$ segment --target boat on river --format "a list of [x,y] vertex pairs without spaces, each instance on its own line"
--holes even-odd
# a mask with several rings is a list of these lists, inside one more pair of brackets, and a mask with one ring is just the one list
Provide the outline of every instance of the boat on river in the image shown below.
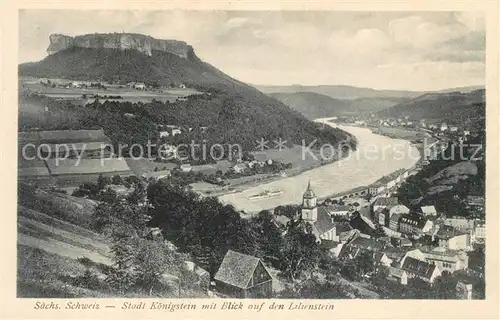
[[284,191],[280,190],[266,190],[262,192],[251,196],[248,198],[251,200],[257,200],[266,198],[275,197],[280,195],[284,193]]

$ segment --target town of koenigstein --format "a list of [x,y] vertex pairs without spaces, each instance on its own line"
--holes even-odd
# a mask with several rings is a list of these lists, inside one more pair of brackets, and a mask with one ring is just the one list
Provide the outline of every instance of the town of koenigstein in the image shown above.
[[[319,308],[300,299],[485,299],[486,181],[485,22],[481,12],[195,11],[31,10],[19,11],[17,250],[17,298],[152,298],[156,300],[178,298],[241,299],[298,299],[287,308]],[[142,303],[129,302],[117,308],[142,308]],[[173,304],[154,303],[159,308],[175,308]]]

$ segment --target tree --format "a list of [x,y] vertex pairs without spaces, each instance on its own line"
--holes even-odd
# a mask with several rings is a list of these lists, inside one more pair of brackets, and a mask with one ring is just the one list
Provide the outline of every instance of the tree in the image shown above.
[[280,231],[276,225],[273,220],[272,214],[268,210],[263,210],[255,217],[251,219],[251,225],[253,230],[256,235],[257,244],[259,249],[259,252],[263,254],[264,259],[273,263],[274,264],[280,260],[281,254],[281,250],[283,239]]
[[106,185],[110,184],[110,180],[109,177],[106,177],[101,174],[100,174],[97,181],[97,186],[98,190],[104,190],[106,186]]
[[[241,218],[239,213],[231,206],[220,203],[217,198],[208,197],[202,199],[196,194],[180,186],[166,183],[160,181],[149,186],[147,193],[151,206],[149,212],[152,217],[150,225],[160,227],[164,232],[166,238],[171,241],[183,251],[191,251],[191,253],[203,252],[200,248],[210,248],[212,256],[203,258],[211,261],[208,270],[212,273],[216,272],[224,256],[229,249],[256,256],[262,256],[258,241],[259,236],[256,229],[252,227],[250,221]],[[196,252],[190,250],[197,248]]]
[[484,247],[482,246],[475,246],[474,250],[468,253],[469,257],[469,261],[468,265],[470,269],[475,270],[481,273],[484,273],[485,269],[485,260]]
[[299,210],[299,206],[295,205],[279,205],[281,206],[277,206],[274,210],[274,214],[277,215],[282,215],[287,217],[290,219],[296,219]]
[[171,253],[161,241],[152,241],[141,239],[139,239],[137,252],[134,257],[134,262],[136,278],[136,285],[143,289],[151,295],[155,286],[161,290],[161,276],[168,270],[175,270],[183,265],[183,261],[179,261],[172,252]]
[[113,268],[106,278],[106,282],[112,286],[116,290],[121,293],[127,292],[134,284],[136,280],[136,275],[134,271],[133,265],[136,247],[133,242],[134,238],[130,236],[131,227],[124,224],[122,224],[113,230],[113,242],[111,249],[113,264]]
[[106,227],[107,227],[112,223],[113,217],[112,209],[110,205],[106,203],[99,203],[95,208],[92,217],[92,228],[96,231],[100,233],[102,233]]
[[129,203],[136,204],[142,203],[146,201],[147,197],[147,192],[146,188],[143,184],[143,183],[139,181],[134,184],[134,188],[133,192],[128,195],[127,200]]
[[362,277],[363,276],[372,273],[375,269],[374,261],[372,255],[373,254],[369,251],[362,251],[354,260],[354,264],[355,264],[358,275]]
[[283,240],[281,263],[281,268],[280,268],[282,276],[293,281],[299,280],[301,278],[310,278],[314,269],[317,267],[321,257],[321,249],[317,243],[315,235],[305,230],[308,225],[301,221],[290,224],[288,231]]
[[108,203],[112,203],[117,201],[117,192],[110,188],[105,189],[107,190],[101,190],[97,198],[99,200]]
[[120,175],[116,175],[114,176],[113,176],[111,180],[112,184],[116,185],[120,185],[123,184],[123,181]]
[[288,284],[285,289],[279,293],[279,298],[296,299],[345,299],[350,297],[348,288],[338,282],[326,281],[321,281],[316,276],[300,283],[296,283]]

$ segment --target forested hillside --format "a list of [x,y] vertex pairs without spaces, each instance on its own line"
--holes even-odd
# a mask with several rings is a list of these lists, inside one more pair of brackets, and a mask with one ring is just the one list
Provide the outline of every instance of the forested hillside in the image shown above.
[[311,119],[336,116],[352,116],[376,112],[392,107],[406,100],[405,98],[393,97],[377,97],[350,99],[343,99],[333,98],[327,95],[310,92],[295,92],[293,93],[269,93],[268,95],[275,98],[299,112]]
[[[19,65],[19,75],[24,76],[47,77],[83,80],[104,81],[123,84],[132,81],[141,81],[150,84],[165,86],[181,83],[207,93],[202,95],[192,96],[186,101],[166,102],[137,103],[110,101],[97,101],[82,107],[76,107],[67,102],[54,101],[43,97],[32,96],[28,97],[21,96],[20,99],[44,99],[44,105],[50,105],[50,121],[43,122],[31,119],[20,119],[19,123],[23,131],[34,127],[44,129],[93,128],[102,127],[115,144],[122,143],[143,143],[156,134],[156,124],[169,124],[196,128],[207,125],[209,131],[203,136],[198,136],[196,130],[190,135],[182,136],[190,141],[194,138],[204,138],[210,143],[239,143],[246,150],[252,150],[260,139],[272,141],[281,138],[291,144],[302,144],[302,139],[309,143],[317,138],[319,143],[329,143],[334,145],[351,138],[347,133],[337,129],[326,128],[322,129],[299,113],[273,98],[266,96],[254,88],[232,78],[201,60],[192,51],[187,59],[166,52],[154,51],[150,57],[136,50],[96,49],[72,47],[49,56],[38,62]],[[133,114],[135,117],[124,117],[125,113]],[[349,144],[356,144],[352,138]]]
[[412,119],[428,119],[428,122],[439,122],[444,121],[458,125],[480,121],[484,119],[486,111],[485,104],[485,90],[481,89],[466,93],[457,92],[445,93],[428,93],[408,101],[399,104],[393,107],[378,112],[377,115],[381,117],[398,117],[407,116]]

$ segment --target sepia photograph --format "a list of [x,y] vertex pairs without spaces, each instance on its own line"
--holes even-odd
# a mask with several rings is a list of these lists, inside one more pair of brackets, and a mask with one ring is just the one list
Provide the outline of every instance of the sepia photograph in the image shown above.
[[17,212],[16,298],[65,298],[35,304],[40,309],[92,309],[94,304],[76,300],[82,298],[154,298],[153,303],[130,299],[116,308],[141,309],[188,310],[195,307],[183,299],[215,299],[227,309],[239,309],[235,299],[269,299],[289,310],[329,310],[328,299],[399,300],[486,300],[486,17],[483,11],[169,10],[89,10],[75,9],[20,9],[18,23]]

